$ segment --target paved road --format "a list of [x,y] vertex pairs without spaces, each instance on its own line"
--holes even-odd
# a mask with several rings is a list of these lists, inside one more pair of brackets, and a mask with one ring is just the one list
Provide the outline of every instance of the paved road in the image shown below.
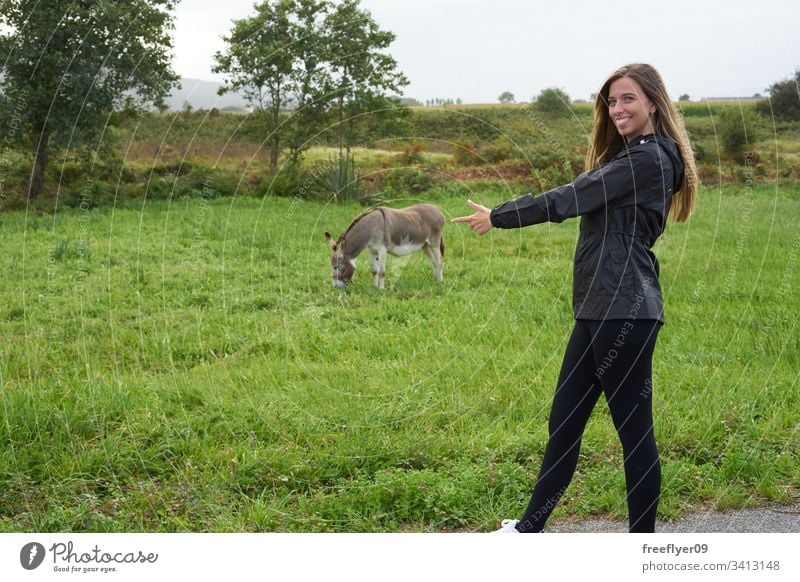
[[[790,505],[777,505],[754,509],[732,510],[720,512],[706,511],[692,513],[672,522],[657,522],[656,532],[660,533],[743,533],[747,532],[754,533],[762,532],[777,533],[800,533],[800,503]],[[627,523],[596,519],[577,522],[552,522],[545,527],[546,532],[627,532]]]

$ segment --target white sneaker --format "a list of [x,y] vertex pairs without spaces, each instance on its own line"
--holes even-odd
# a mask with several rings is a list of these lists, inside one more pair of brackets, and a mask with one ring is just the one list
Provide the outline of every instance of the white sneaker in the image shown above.
[[509,534],[520,533],[515,527],[519,522],[519,520],[513,519],[506,519],[501,521],[501,528],[491,533],[505,534]]

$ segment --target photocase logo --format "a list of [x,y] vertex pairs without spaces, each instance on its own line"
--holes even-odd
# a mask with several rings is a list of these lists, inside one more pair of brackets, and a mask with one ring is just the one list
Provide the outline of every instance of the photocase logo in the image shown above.
[[23,546],[23,547],[20,553],[20,562],[23,568],[27,570],[33,570],[40,566],[45,557],[45,547],[41,544],[36,542],[32,542]]

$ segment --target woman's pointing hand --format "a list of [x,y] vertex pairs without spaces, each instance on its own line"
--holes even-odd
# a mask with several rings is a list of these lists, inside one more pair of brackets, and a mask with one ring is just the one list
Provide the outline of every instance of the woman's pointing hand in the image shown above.
[[471,200],[467,200],[467,204],[475,211],[473,215],[454,218],[450,221],[454,223],[468,222],[470,226],[478,235],[482,235],[488,232],[492,227],[490,215],[490,209],[484,206],[475,203]]

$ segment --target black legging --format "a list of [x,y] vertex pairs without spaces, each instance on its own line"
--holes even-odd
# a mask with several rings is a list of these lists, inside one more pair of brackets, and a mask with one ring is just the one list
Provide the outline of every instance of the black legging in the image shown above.
[[537,532],[542,530],[548,517],[569,484],[576,468],[584,428],[600,394],[604,392],[623,450],[630,532],[654,532],[660,489],[660,464],[653,431],[652,404],[652,355],[661,323],[654,320],[617,320],[600,321],[577,320],[565,353],[549,420],[549,438],[539,475],[528,508],[516,528],[522,532]]

